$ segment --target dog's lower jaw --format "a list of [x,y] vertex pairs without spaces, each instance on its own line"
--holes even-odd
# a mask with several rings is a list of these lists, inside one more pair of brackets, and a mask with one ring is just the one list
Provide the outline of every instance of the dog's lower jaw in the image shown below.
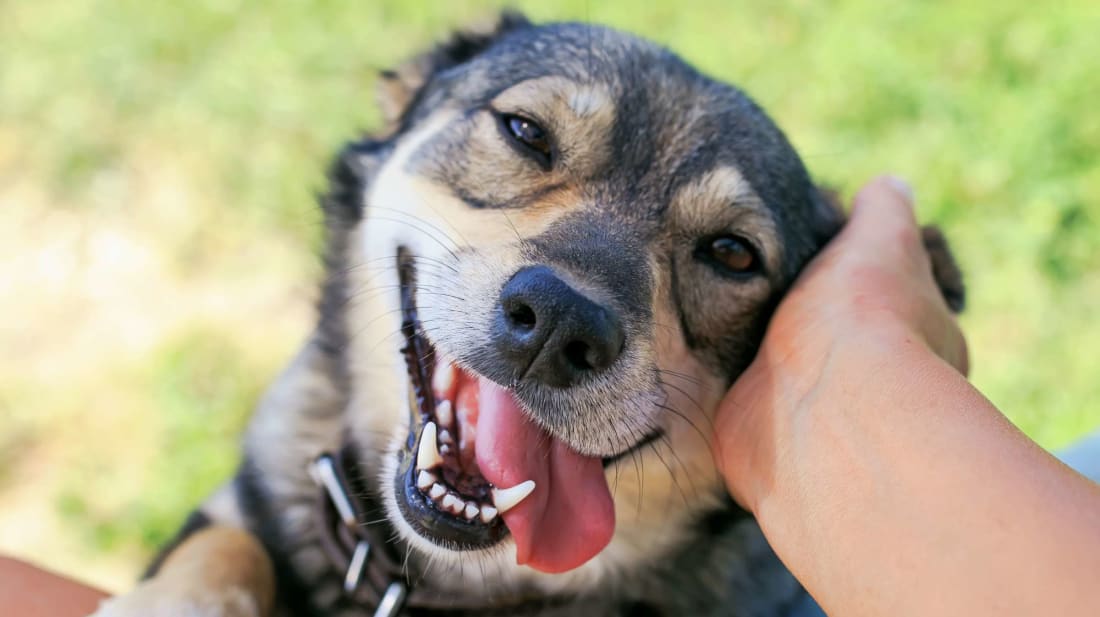
[[508,538],[484,549],[460,550],[438,544],[426,538],[407,521],[397,502],[394,483],[404,448],[408,427],[402,423],[392,429],[388,444],[382,456],[370,457],[366,452],[363,460],[377,460],[378,466],[372,475],[377,481],[386,517],[394,529],[401,554],[406,555],[410,580],[434,590],[469,595],[471,589],[483,590],[487,607],[497,599],[518,594],[552,597],[562,595],[583,597],[601,594],[620,583],[637,580],[639,585],[653,567],[665,565],[665,556],[674,553],[686,540],[699,513],[723,507],[720,485],[712,481],[711,489],[695,495],[692,499],[698,507],[669,516],[663,511],[645,521],[637,520],[646,517],[634,500],[642,494],[637,479],[627,479],[636,469],[629,458],[616,463],[606,471],[613,484],[617,475],[625,498],[618,500],[617,507],[627,525],[619,525],[610,545],[590,561],[571,571],[559,574],[547,574],[516,564],[515,544]]
[[[403,423],[395,427],[377,467],[376,480],[386,518],[395,530],[398,544],[404,546],[410,578],[444,591],[468,592],[470,588],[481,588],[483,581],[479,578],[483,570],[472,564],[492,564],[499,569],[501,563],[506,563],[509,555],[514,559],[514,551],[507,540],[483,548],[475,549],[442,546],[424,537],[407,519],[397,500],[400,493],[396,484],[405,477],[399,470],[403,457],[409,427]],[[445,576],[432,576],[433,572],[446,573]]]

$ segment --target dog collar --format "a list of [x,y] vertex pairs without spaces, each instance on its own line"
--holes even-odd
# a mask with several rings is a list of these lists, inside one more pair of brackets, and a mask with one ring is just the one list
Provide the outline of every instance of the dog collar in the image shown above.
[[352,496],[367,494],[351,486],[343,452],[335,454],[323,453],[310,464],[310,475],[320,488],[316,513],[322,548],[336,567],[343,572],[342,588],[344,595],[358,603],[376,607],[373,617],[396,617],[404,609],[411,585],[396,571],[394,560],[387,543],[371,537],[368,513],[361,502]]
[[323,453],[311,462],[308,472],[320,489],[315,514],[321,545],[335,568],[343,573],[342,590],[347,599],[358,606],[374,608],[373,617],[488,614],[511,615],[530,608],[533,612],[566,602],[564,597],[496,596],[487,606],[485,597],[438,591],[420,585],[411,576],[401,557],[402,550],[394,544],[395,532],[386,520],[384,512],[373,493],[367,489],[355,460],[354,448],[349,442],[336,453]]

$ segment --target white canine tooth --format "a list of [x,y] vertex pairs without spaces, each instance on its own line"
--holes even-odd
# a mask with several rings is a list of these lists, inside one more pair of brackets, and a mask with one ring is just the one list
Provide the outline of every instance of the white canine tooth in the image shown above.
[[440,443],[445,444],[453,444],[454,442],[453,437],[449,431],[444,429],[439,432],[438,439]]
[[418,449],[416,468],[419,470],[430,469],[442,464],[443,460],[438,450],[437,441],[437,429],[434,422],[427,422],[422,432]]
[[424,470],[420,470],[417,479],[417,487],[423,491],[427,490],[435,484],[437,480],[433,474]]
[[449,361],[444,360],[436,364],[432,380],[432,386],[435,393],[443,395],[447,394],[453,386],[456,378],[456,370],[453,364]]
[[450,400],[442,400],[437,406],[435,412],[436,420],[444,427],[453,427],[454,417],[453,405]]
[[480,519],[483,523],[487,524],[494,520],[498,513],[498,509],[490,505],[482,505],[480,509]]
[[467,520],[471,520],[479,514],[479,510],[477,506],[473,503],[467,502],[464,509],[464,516]]
[[494,504],[498,511],[502,514],[510,510],[530,494],[535,489],[535,483],[531,480],[527,480],[512,487],[503,489],[493,488],[491,492]]
[[433,484],[429,492],[430,499],[436,500],[445,495],[447,491],[443,485],[437,483]]

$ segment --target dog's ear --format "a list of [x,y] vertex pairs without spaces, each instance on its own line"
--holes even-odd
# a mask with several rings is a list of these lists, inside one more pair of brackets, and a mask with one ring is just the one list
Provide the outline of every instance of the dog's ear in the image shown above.
[[[930,225],[922,227],[922,240],[929,257],[934,278],[949,308],[956,313],[961,312],[965,305],[965,288],[962,274],[945,237],[938,227]],[[823,245],[838,232],[848,217],[840,205],[840,200],[836,192],[831,189],[823,187],[815,187],[813,221],[811,230],[819,244]]]
[[812,205],[811,224],[811,233],[817,246],[823,246],[838,233],[846,220],[847,216],[841,205],[841,201],[837,192],[831,188],[815,184],[812,188],[811,201]]
[[931,225],[922,227],[922,240],[931,262],[933,275],[949,308],[956,313],[961,312],[965,305],[965,288],[962,274],[944,236],[938,227]]
[[494,22],[469,28],[453,34],[450,39],[435,46],[432,50],[411,59],[394,69],[381,72],[378,83],[377,99],[386,122],[391,128],[400,124],[408,110],[413,108],[419,96],[434,75],[468,61],[487,49],[503,35],[508,32],[530,26],[531,22],[519,12],[506,11]]

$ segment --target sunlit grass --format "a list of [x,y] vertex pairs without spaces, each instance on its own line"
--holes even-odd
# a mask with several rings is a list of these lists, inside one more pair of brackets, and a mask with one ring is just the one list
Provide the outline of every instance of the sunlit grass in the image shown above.
[[[290,2],[256,5],[227,1],[176,3],[72,0],[4,3],[0,9],[0,369],[0,546],[109,585],[120,585],[195,502],[232,472],[238,434],[257,395],[308,331],[320,222],[312,201],[329,154],[344,140],[378,125],[372,90],[375,74],[460,24],[492,16],[490,2]],[[666,43],[704,71],[743,85],[784,127],[816,177],[848,194],[870,176],[888,169],[916,183],[922,218],[945,227],[968,275],[970,302],[964,321],[973,352],[973,381],[1016,423],[1047,447],[1059,447],[1100,423],[1099,331],[1094,314],[1100,307],[1100,91],[1100,4],[1083,0],[1048,6],[989,0],[962,3],[754,2],[599,3],[577,0],[563,3],[519,2],[535,19],[576,18],[610,23]]]

